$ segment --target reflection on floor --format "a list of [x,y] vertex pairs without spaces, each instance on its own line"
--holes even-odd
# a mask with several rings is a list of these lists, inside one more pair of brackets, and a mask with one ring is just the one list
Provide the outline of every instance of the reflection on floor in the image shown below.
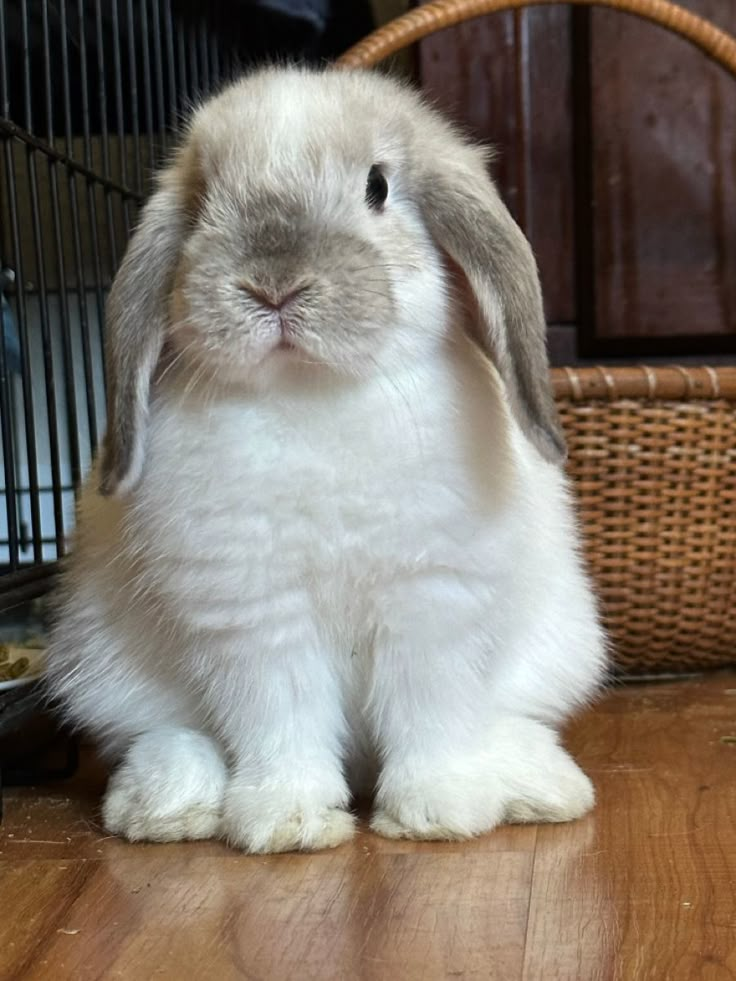
[[0,832],[0,976],[4,979],[231,979],[439,979],[620,979],[624,981],[685,981],[736,977],[736,673],[721,673],[705,677],[620,687],[571,727],[566,741],[597,784],[599,805],[590,817],[568,826],[503,828],[479,840],[462,844],[396,843],[365,833],[331,854],[247,857],[216,843],[132,846],[103,834],[95,817],[104,776],[89,758],[80,776],[67,785],[7,792],[5,820]]

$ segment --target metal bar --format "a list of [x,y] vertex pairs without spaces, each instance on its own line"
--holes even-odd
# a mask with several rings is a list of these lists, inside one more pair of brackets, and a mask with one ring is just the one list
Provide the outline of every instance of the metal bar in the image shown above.
[[38,490],[38,464],[36,446],[33,389],[32,391],[32,371],[28,338],[28,328],[24,289],[25,284],[24,271],[17,206],[17,188],[15,176],[15,164],[10,140],[5,140],[4,145],[7,192],[13,252],[13,266],[16,277],[16,300],[22,371],[25,435],[30,506],[34,561],[38,562],[42,561],[42,548],[40,540],[42,534]]
[[236,64],[234,48],[231,44],[227,44],[225,51],[226,77],[227,81],[231,81],[235,78],[236,70]]
[[[120,31],[118,11],[118,0],[111,0],[110,7],[112,14],[113,46],[113,60],[115,91],[116,120],[119,145],[119,152],[120,180],[124,186],[128,184],[127,173],[127,149],[123,100],[122,72]],[[130,215],[128,209],[128,200],[123,199],[123,218],[125,229],[125,237],[129,237],[130,229]]]
[[79,483],[81,476],[81,460],[79,430],[77,414],[71,330],[65,268],[57,173],[57,164],[49,160],[49,170],[53,228],[59,289],[62,353],[65,389],[67,422],[72,478],[75,484]]
[[[40,496],[53,493],[53,487],[40,484],[38,490]],[[62,483],[61,488],[62,492],[66,493],[74,491],[74,485],[70,483]],[[16,491],[19,493],[30,493],[30,488],[21,484],[16,486]]]
[[111,266],[110,271],[111,277],[117,268],[118,264],[117,243],[115,235],[115,223],[113,211],[113,203],[109,192],[105,192],[105,208],[107,221],[108,235],[108,241],[110,252],[110,260]]
[[150,180],[150,176],[154,169],[156,156],[155,151],[152,84],[150,53],[149,47],[151,35],[148,19],[148,0],[140,0],[140,7],[142,16],[141,33],[141,40],[143,71],[144,106],[146,121],[146,128],[148,143],[148,174],[146,178],[146,185]]
[[219,42],[219,29],[220,17],[214,19],[214,27],[210,26],[210,59],[212,67],[212,76],[215,84],[219,84],[221,80],[221,74]]
[[0,138],[14,138],[31,148],[40,152],[90,181],[100,184],[105,190],[117,193],[126,198],[139,202],[143,200],[143,195],[126,186],[98,174],[87,166],[79,164],[66,154],[58,150],[47,142],[37,137],[8,119],[0,118]]
[[211,77],[209,57],[209,23],[207,17],[203,15],[198,18],[198,31],[199,51],[201,66],[201,92],[205,95],[209,94],[211,87]]
[[[84,274],[84,265],[81,238],[79,204],[75,172],[67,170],[69,207],[72,231],[74,260],[76,276],[76,289],[78,301],[87,411],[87,421],[90,446],[93,453],[97,443],[97,432],[96,411],[94,392],[94,380],[89,342],[89,326],[87,292]],[[73,138],[71,118],[71,103],[69,86],[70,70],[68,52],[67,27],[67,0],[61,0],[60,9],[61,55],[64,90],[64,111],[65,145],[67,157],[73,155]],[[84,27],[80,24],[80,75],[82,61],[84,65],[84,86],[86,90],[86,55],[84,51]],[[89,121],[87,113],[85,131],[85,160],[87,152],[87,142],[89,135]]]
[[93,172],[90,124],[89,99],[89,83],[87,65],[86,42],[86,31],[85,0],[77,0],[77,17],[79,33],[79,62],[84,146],[84,169],[90,176]]
[[73,150],[71,116],[70,75],[67,34],[68,30],[67,15],[67,0],[60,0],[59,12],[60,16],[61,56],[62,81],[65,143],[65,155],[69,158],[73,158]]
[[[88,210],[93,263],[94,269],[96,302],[98,315],[98,331],[100,339],[101,349],[104,350],[105,338],[104,323],[105,311],[101,254],[98,231],[98,212],[94,185],[88,183]],[[103,357],[102,367],[104,380],[106,384],[106,364]]]
[[[56,540],[55,536],[42,535],[40,540],[42,545],[51,545],[56,546]],[[42,567],[48,564],[45,560],[40,566],[24,563],[21,561],[19,564],[19,569]],[[71,488],[65,493],[69,494],[73,494],[73,488]],[[4,580],[0,580],[0,584],[4,584]],[[0,563],[0,568],[2,568],[4,564]],[[55,558],[49,561],[57,561]],[[7,542],[2,542],[1,544],[7,544]]]
[[179,118],[177,110],[177,85],[174,50],[173,25],[172,21],[171,0],[164,0],[164,21],[167,61],[167,75],[169,94],[170,128],[175,132],[179,129]]
[[104,177],[109,181],[110,172],[109,136],[107,124],[107,100],[104,43],[104,38],[102,28],[102,19],[100,5],[100,0],[96,0],[95,5],[96,45],[97,54],[98,86],[97,97],[100,116],[100,131],[102,138],[102,160]]
[[5,613],[21,605],[46,594],[60,572],[59,562],[42,563],[32,568],[15,571],[2,577],[2,590],[0,590],[0,613]]
[[[55,536],[42,535],[40,541],[42,545],[51,545],[56,546],[56,540]],[[20,561],[19,566],[20,569],[27,568],[37,567],[33,565],[28,565]],[[73,493],[73,489],[70,488],[67,492],[67,494]],[[6,540],[0,544],[8,544]],[[40,565],[46,565],[48,562],[44,562]],[[0,568],[2,568],[4,564],[0,563]],[[0,580],[0,584],[4,583],[4,580]],[[16,493],[21,493],[18,489]],[[56,561],[55,559],[51,561]]]
[[120,34],[118,12],[118,0],[111,0],[109,6],[112,16],[112,37],[115,107],[117,134],[119,142],[118,152],[121,183],[127,186],[127,170],[125,150],[125,131],[122,92],[122,73],[120,43]]
[[33,125],[31,90],[30,49],[30,43],[28,25],[28,17],[27,0],[21,0],[21,12],[22,24],[21,31],[23,54],[24,98],[25,119],[24,123],[27,130],[32,131]]
[[185,37],[180,15],[176,20],[175,28],[176,44],[176,71],[178,103],[178,116],[180,123],[183,118],[189,96],[187,83],[186,62]]
[[153,16],[154,68],[158,125],[159,132],[162,143],[162,150],[166,151],[168,142],[166,116],[164,97],[164,78],[163,51],[160,18],[160,5],[159,0],[151,0]]
[[180,15],[176,22],[177,80],[177,88],[179,97],[178,114],[180,127],[188,114],[188,110],[191,102],[191,96],[188,84],[186,66],[187,58],[184,28]]
[[4,581],[12,588],[17,588],[31,583],[45,580],[57,574],[60,570],[61,562],[55,561],[41,565],[28,566],[20,569],[13,575],[8,575]]
[[[90,448],[93,455],[98,441],[97,427],[96,404],[94,388],[94,375],[90,345],[88,306],[80,225],[79,204],[75,175],[69,174],[69,202],[70,206],[76,279],[76,287],[78,299],[87,414],[87,420]],[[102,299],[100,294],[100,304]]]
[[9,93],[7,71],[7,38],[5,20],[5,4],[0,2],[0,116],[5,117],[10,116]]
[[[82,93],[82,110],[85,151],[85,167],[92,175],[92,159],[89,102],[89,90],[86,51],[86,33],[85,0],[78,0],[77,4],[80,44],[80,78]],[[87,209],[90,229],[91,253],[94,269],[95,291],[99,331],[102,344],[103,332],[104,306],[99,242],[98,237],[98,221],[95,197],[95,185],[91,180],[87,180]],[[92,440],[92,447],[96,447],[96,440]],[[88,413],[89,411],[89,393],[88,395]],[[95,434],[96,432],[96,415],[95,417]],[[81,242],[79,252],[81,255]]]
[[[69,442],[70,462],[73,480],[78,483],[81,472],[81,462],[74,379],[74,371],[71,346],[71,331],[64,259],[57,169],[58,163],[48,157],[50,196],[60,304],[60,331],[65,388],[67,433]],[[42,0],[42,19],[48,143],[53,146],[55,141],[51,87],[52,70],[48,10],[48,0]],[[48,317],[46,292],[42,274],[43,266],[39,265],[41,284],[41,304]],[[68,154],[71,141],[71,131],[67,128],[65,139]],[[68,88],[68,65],[67,71],[62,73],[64,87]],[[38,251],[42,255],[43,249],[39,240]],[[54,401],[53,415],[56,422],[56,407]],[[61,17],[65,27],[65,9]],[[65,47],[66,40],[64,35],[61,49]],[[66,0],[61,0],[60,6],[64,8]],[[51,371],[53,377],[54,371],[52,359]],[[58,429],[54,429],[58,441]],[[61,510],[63,524],[63,500]],[[63,527],[61,543],[63,548]]]
[[5,331],[0,329],[0,431],[2,439],[5,499],[8,533],[8,544],[9,564],[11,569],[16,569],[18,565],[18,549],[17,490],[15,480],[15,452],[13,422],[15,413],[12,403],[12,378],[7,369]]
[[[133,15],[132,0],[128,0],[126,5],[128,38],[128,60],[130,77],[128,94],[131,107],[131,121],[134,161],[135,185],[138,191],[142,191],[140,135],[138,104],[138,75],[136,53],[136,27]],[[141,47],[145,47],[147,43],[147,36],[141,30]],[[141,1],[140,6],[145,10],[145,4]]]
[[53,360],[53,351],[50,333],[44,256],[43,251],[43,232],[41,226],[35,151],[27,147],[26,152],[29,177],[33,232],[39,288],[39,308],[41,325],[50,458],[53,493],[53,507],[57,552],[59,556],[64,554],[64,524],[57,414],[56,393]]
[[198,58],[197,37],[197,30],[193,21],[189,23],[187,30],[188,40],[188,63],[190,67],[191,77],[190,100],[190,104],[196,102],[200,95],[200,88]]
[[[100,115],[100,125],[103,172],[105,178],[109,181],[111,172],[110,167],[109,133],[107,122],[107,92],[104,47],[104,40],[100,0],[95,0],[95,20],[98,78],[98,103]],[[107,223],[108,241],[113,264],[116,265],[115,227],[109,190],[105,195],[105,208]]]
[[[18,523],[17,519],[15,439],[14,424],[15,417],[12,387],[13,381],[7,369],[5,334],[0,319],[0,434],[2,439],[6,516],[8,531],[8,552],[10,569],[16,569],[18,564]],[[9,94],[7,76],[7,40],[5,20],[5,4],[0,1],[0,115],[9,116]],[[0,239],[0,256],[5,247],[4,235]],[[0,214],[0,229],[3,229],[3,216]]]
[[[78,304],[87,408],[88,437],[93,453],[97,440],[97,432],[92,365],[89,344],[89,323],[87,303],[87,296],[81,240],[79,206],[75,173],[67,170],[69,210],[71,221],[76,278],[76,288]],[[69,86],[70,70],[69,66],[67,32],[67,0],[60,0],[61,56],[64,85],[64,116],[66,153],[70,157],[73,153],[73,136],[71,118],[71,104]],[[77,435],[77,456],[79,470],[75,483],[81,478],[81,456],[79,450],[78,428],[75,422],[74,431]],[[76,413],[76,389],[73,383],[74,405]],[[80,39],[83,48],[84,44],[83,33]],[[68,339],[71,347],[71,331]],[[74,367],[72,358],[72,380]]]
[[47,141],[49,145],[54,145],[53,113],[51,86],[51,60],[48,15],[48,0],[42,0],[41,8],[42,12],[43,61],[44,67],[44,79]]

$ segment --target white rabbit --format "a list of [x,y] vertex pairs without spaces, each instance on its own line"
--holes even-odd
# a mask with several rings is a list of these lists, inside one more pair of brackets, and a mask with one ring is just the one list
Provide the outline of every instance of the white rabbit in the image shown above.
[[383,835],[451,839],[477,835],[504,821],[562,821],[578,817],[593,805],[593,786],[558,743],[557,726],[595,692],[605,668],[605,642],[579,553],[579,536],[562,464],[564,446],[549,388],[544,321],[536,268],[529,246],[487,177],[484,151],[469,144],[413,91],[377,73],[278,69],[256,71],[195,111],[184,144],[146,207],[110,294],[107,315],[109,422],[106,449],[81,501],[75,545],[61,587],[49,658],[51,690],[73,722],[89,730],[116,765],[103,805],[105,826],[135,841],[222,837],[252,853],[335,846],[352,835],[351,791],[376,790],[372,828]]

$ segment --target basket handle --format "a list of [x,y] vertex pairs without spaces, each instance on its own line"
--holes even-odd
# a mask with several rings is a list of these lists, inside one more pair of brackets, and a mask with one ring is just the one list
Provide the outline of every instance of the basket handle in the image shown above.
[[736,39],[707,20],[668,0],[435,0],[429,4],[413,9],[373,32],[348,50],[335,63],[336,67],[345,68],[370,67],[412,43],[440,30],[489,13],[514,10],[526,7],[564,3],[605,7],[632,14],[668,29],[696,46],[731,73],[736,75]]

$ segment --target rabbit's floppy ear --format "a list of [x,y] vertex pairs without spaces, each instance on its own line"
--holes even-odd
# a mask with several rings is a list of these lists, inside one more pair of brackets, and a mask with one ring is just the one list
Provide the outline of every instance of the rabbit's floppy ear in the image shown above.
[[100,494],[111,495],[124,493],[136,483],[142,470],[151,381],[162,350],[168,314],[168,300],[183,240],[201,195],[201,182],[195,165],[193,147],[182,150],[172,166],[163,173],[158,188],[145,206],[113,284],[106,306],[105,357],[108,390],[107,403],[107,432],[101,458]]
[[560,462],[566,455],[565,443],[551,390],[546,345],[546,327],[537,268],[529,243],[507,210],[486,171],[486,153],[456,139],[443,140],[421,155],[418,176],[421,209],[433,238],[461,270],[474,296],[475,336],[495,364],[504,383],[513,412],[523,431],[547,459]]

